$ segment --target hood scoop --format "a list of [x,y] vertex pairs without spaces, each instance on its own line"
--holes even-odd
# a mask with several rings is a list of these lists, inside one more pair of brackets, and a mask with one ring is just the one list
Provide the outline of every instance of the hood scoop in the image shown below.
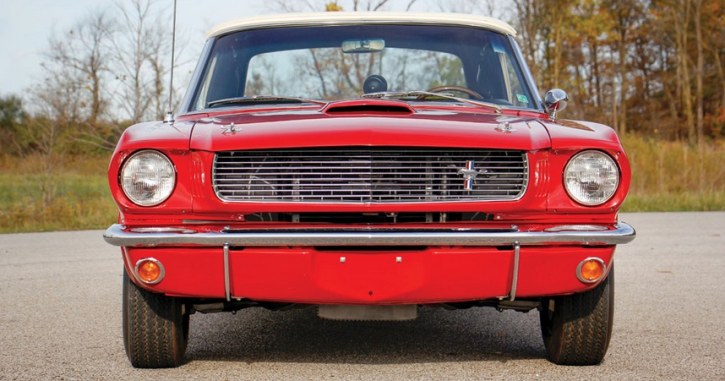
[[403,116],[410,115],[414,113],[413,109],[406,102],[385,100],[359,99],[361,100],[355,100],[336,102],[331,103],[322,110],[323,113],[333,116],[364,116],[368,115],[385,116]]

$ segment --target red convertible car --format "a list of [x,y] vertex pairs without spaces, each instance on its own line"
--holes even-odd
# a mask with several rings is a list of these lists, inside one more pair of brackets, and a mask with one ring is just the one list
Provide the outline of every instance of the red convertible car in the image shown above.
[[617,218],[630,184],[630,165],[615,131],[600,124],[559,119],[557,115],[567,104],[566,92],[554,88],[542,99],[515,40],[515,30],[499,20],[462,14],[331,13],[258,17],[224,24],[211,31],[175,120],[137,124],[125,130],[112,157],[108,174],[111,192],[119,208],[119,220],[104,233],[106,242],[121,247],[125,267],[123,297],[123,335],[126,352],[133,366],[147,368],[176,366],[183,362],[191,313],[233,312],[254,306],[275,310],[314,307],[322,318],[348,320],[414,320],[420,307],[455,309],[483,306],[522,311],[538,310],[548,359],[557,364],[598,364],[606,353],[612,330],[614,291],[613,257],[616,245],[634,240],[635,230]]

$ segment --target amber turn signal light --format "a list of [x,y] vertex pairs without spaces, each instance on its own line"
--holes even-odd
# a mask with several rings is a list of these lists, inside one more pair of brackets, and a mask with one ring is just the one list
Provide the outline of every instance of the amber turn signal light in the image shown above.
[[157,260],[153,258],[146,258],[138,261],[136,264],[135,270],[136,274],[141,281],[147,284],[155,284],[161,281],[165,275],[165,271],[163,265]]
[[606,271],[606,266],[603,260],[599,258],[594,257],[590,257],[582,261],[578,266],[576,272],[579,280],[585,283],[594,283],[600,280],[604,275]]

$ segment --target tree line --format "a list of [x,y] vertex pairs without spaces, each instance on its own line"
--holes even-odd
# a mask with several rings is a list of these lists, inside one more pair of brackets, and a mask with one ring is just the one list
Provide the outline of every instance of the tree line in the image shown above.
[[553,1],[513,0],[516,16],[513,23],[520,33],[519,39],[531,68],[543,89],[559,87],[569,91],[574,104],[565,117],[594,120],[610,125],[620,133],[636,132],[646,136],[683,140],[695,145],[705,139],[721,138],[725,131],[725,0],[559,0]]
[[[552,88],[562,88],[570,94],[570,105],[562,117],[596,121],[612,126],[621,134],[629,133],[696,144],[705,140],[722,138],[725,133],[725,0],[451,0],[447,1],[399,0],[397,9],[416,11],[452,11],[502,16],[518,30],[517,40],[542,92]],[[170,71],[172,2],[155,0],[129,0],[92,11],[75,23],[73,27],[50,37],[42,66],[44,76],[22,95],[0,96],[0,154],[21,155],[40,153],[51,159],[60,152],[106,152],[114,147],[117,139],[126,126],[145,120],[160,120],[169,107],[168,75]],[[388,10],[397,2],[388,0],[314,1],[275,0],[267,3],[272,11],[293,11]],[[177,36],[177,46],[184,46],[184,39]]]

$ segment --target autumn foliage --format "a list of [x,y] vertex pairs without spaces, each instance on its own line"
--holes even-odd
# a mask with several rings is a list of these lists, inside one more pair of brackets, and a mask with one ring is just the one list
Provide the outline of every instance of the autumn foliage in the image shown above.
[[514,24],[520,32],[519,39],[533,72],[543,90],[557,86],[569,92],[572,104],[565,117],[598,121],[612,126],[620,133],[633,132],[669,140],[686,140],[692,143],[723,136],[725,129],[723,114],[725,106],[725,0],[561,0],[553,1],[515,0]]

